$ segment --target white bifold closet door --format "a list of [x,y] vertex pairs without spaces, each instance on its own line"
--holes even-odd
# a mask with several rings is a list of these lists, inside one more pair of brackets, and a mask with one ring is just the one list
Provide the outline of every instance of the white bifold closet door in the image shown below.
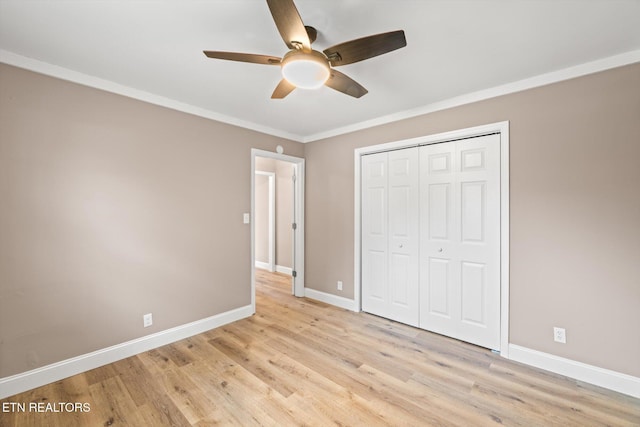
[[500,350],[500,135],[496,134],[362,156],[361,184],[362,228],[362,309],[367,312],[496,350]]
[[420,327],[435,332],[492,349],[500,350],[500,135],[498,134],[420,147],[420,213]]
[[362,309],[367,312],[414,326],[419,326],[419,175],[419,152],[418,147],[368,155],[362,157],[362,294]]

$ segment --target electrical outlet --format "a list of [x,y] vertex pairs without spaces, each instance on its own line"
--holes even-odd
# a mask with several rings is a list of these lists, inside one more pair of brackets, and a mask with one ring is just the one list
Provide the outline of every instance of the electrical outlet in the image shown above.
[[341,281],[337,281],[337,290],[342,291],[343,289],[343,282]]
[[152,313],[148,313],[148,314],[143,315],[143,325],[145,328],[150,326],[153,324]]
[[562,343],[566,343],[566,332],[564,328],[555,327],[553,328],[554,334],[554,341],[557,342]]

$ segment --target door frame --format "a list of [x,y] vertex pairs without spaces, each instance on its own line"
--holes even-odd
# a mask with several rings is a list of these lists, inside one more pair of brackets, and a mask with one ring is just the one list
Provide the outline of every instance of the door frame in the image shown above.
[[509,121],[503,121],[484,125],[419,137],[354,149],[354,293],[355,311],[361,311],[362,304],[361,277],[361,157],[367,154],[400,149],[475,137],[493,133],[500,133],[500,287],[500,355],[509,358],[509,217]]
[[[265,268],[272,272],[276,272],[275,250],[276,252],[275,231],[276,224],[275,199],[275,173],[256,170],[254,174],[254,186],[255,184],[255,175],[267,176],[268,180],[268,186],[267,227],[267,237],[268,241],[267,245],[268,249],[268,260],[266,264],[260,261],[255,261],[255,263],[260,265],[263,268]],[[254,198],[255,196],[255,189],[254,191]]]
[[251,148],[251,212],[250,216],[251,242],[251,303],[254,314],[255,312],[255,298],[256,294],[255,283],[255,181],[254,177],[255,171],[256,157],[263,157],[287,162],[293,164],[296,177],[294,184],[294,221],[297,225],[294,231],[294,268],[296,272],[296,276],[292,280],[292,294],[299,298],[305,296],[304,273],[304,268],[305,264],[304,255],[304,198],[305,176],[305,159],[269,151]]

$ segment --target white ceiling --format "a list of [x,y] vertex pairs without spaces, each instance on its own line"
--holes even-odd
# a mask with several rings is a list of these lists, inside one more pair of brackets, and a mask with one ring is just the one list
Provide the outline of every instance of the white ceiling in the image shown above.
[[487,89],[519,87],[515,82],[526,81],[533,85],[548,81],[535,76],[548,75],[559,79],[573,76],[564,69],[590,70],[579,64],[596,64],[595,69],[640,61],[640,0],[447,0],[296,0],[304,24],[313,26],[320,32],[313,48],[320,50],[341,42],[381,32],[404,29],[408,43],[405,48],[339,69],[366,87],[370,92],[358,100],[325,87],[317,91],[296,90],[282,101],[269,98],[280,78],[280,67],[207,59],[201,50],[225,50],[281,56],[287,51],[263,0],[157,1],[0,1],[0,61],[13,64],[235,124],[300,141],[307,141],[407,116],[458,100],[474,99],[474,94],[491,94]]

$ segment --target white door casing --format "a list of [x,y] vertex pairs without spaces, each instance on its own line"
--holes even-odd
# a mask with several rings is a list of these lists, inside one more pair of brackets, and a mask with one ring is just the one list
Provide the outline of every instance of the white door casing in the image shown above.
[[479,137],[425,146],[420,147],[420,210],[421,214],[420,235],[420,327],[492,349],[500,350],[500,134]]

